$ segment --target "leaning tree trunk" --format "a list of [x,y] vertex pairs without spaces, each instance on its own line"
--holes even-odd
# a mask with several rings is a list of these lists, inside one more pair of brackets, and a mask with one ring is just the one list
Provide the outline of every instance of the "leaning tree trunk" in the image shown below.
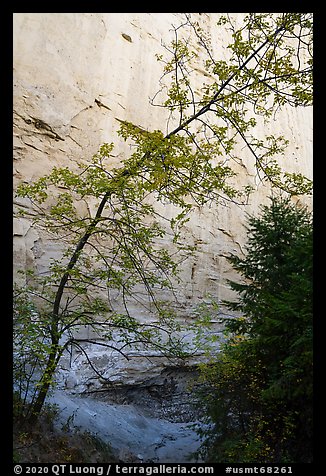
[[38,383],[38,391],[36,399],[32,405],[28,420],[32,423],[36,421],[40,414],[44,405],[50,387],[56,370],[57,364],[61,356],[60,349],[57,342],[56,344],[53,343],[50,350],[46,367]]
[[71,271],[74,267],[82,250],[88,241],[101,217],[104,208],[106,203],[109,198],[110,194],[106,192],[100,203],[95,216],[86,231],[77,244],[65,271],[60,280],[53,305],[51,327],[51,336],[52,340],[47,362],[46,366],[38,383],[38,391],[36,399],[32,406],[29,420],[33,422],[37,419],[41,412],[43,407],[55,374],[58,363],[62,354],[62,349],[59,344],[60,339],[62,335],[59,330],[60,316],[60,307],[65,288]]

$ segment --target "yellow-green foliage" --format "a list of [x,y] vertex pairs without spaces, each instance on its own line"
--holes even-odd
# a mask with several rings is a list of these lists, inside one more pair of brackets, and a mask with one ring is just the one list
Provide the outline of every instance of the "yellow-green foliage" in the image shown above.
[[[214,56],[209,39],[186,13],[185,24],[174,29],[175,39],[166,49],[168,57],[159,54],[158,59],[164,63],[161,90],[152,100],[152,104],[166,108],[177,125],[172,131],[166,123],[159,130],[147,131],[127,121],[122,121],[118,137],[133,146],[131,154],[117,167],[112,166],[113,143],[103,144],[89,162],[74,170],[64,167],[54,167],[50,173],[32,183],[22,183],[16,191],[18,197],[31,200],[32,209],[21,208],[20,215],[25,215],[63,247],[62,256],[50,263],[48,273],[41,276],[28,274],[28,286],[16,292],[16,296],[29,295],[27,301],[36,306],[36,315],[29,314],[34,326],[24,327],[18,312],[16,330],[21,330],[24,342],[28,340],[26,332],[30,329],[30,340],[34,341],[38,322],[44,343],[42,356],[37,365],[43,372],[36,386],[38,394],[34,404],[33,414],[40,412],[62,354],[72,344],[82,349],[82,343],[73,337],[75,329],[83,325],[89,326],[109,339],[114,329],[120,333],[117,350],[123,354],[123,347],[131,342],[157,346],[162,350],[183,355],[179,341],[171,339],[176,326],[173,318],[169,319],[157,297],[157,290],[173,288],[171,278],[176,278],[179,264],[194,249],[181,239],[182,228],[194,208],[222,200],[246,203],[254,185],[250,176],[241,190],[236,187],[234,164],[238,165],[241,158],[235,152],[235,146],[240,143],[253,159],[259,177],[290,194],[311,193],[311,181],[302,175],[281,170],[278,160],[286,151],[287,139],[270,134],[258,140],[254,130],[259,115],[268,123],[284,104],[296,107],[310,105],[312,101],[312,53],[311,42],[312,28],[311,13],[248,14],[237,29],[230,18],[222,16],[215,28],[231,29],[232,41],[227,47],[229,59]],[[130,313],[130,299],[136,299],[140,288],[151,304],[151,310],[170,337],[171,349],[164,348],[156,327],[138,323]],[[195,62],[200,59],[210,80],[198,89],[193,80],[193,74],[197,69]],[[179,32],[186,26],[193,30],[201,55],[197,55]],[[168,218],[159,213],[156,203],[174,205],[175,215]],[[123,312],[112,309],[111,293],[119,290]],[[156,244],[169,233],[174,246],[164,249]],[[87,204],[88,211],[79,206],[80,202]],[[63,345],[62,335],[70,335]],[[109,299],[102,298],[104,289]],[[162,95],[161,104],[156,102]],[[29,349],[25,355],[27,362]]]

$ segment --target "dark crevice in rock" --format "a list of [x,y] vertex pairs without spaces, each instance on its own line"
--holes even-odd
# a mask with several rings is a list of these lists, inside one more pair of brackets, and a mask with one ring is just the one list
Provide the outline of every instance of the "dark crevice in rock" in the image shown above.
[[183,423],[197,420],[200,416],[200,412],[195,391],[200,385],[198,382],[198,371],[193,368],[189,369],[183,368],[167,368],[163,370],[159,376],[148,379],[148,381],[138,385],[129,385],[123,384],[115,385],[97,390],[84,392],[84,395],[89,395],[108,404],[131,405],[141,410],[143,414],[149,417],[159,418],[176,423]]

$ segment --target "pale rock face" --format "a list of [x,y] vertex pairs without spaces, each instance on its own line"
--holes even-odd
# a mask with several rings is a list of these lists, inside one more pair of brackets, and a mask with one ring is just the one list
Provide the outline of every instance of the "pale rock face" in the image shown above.
[[[92,156],[103,142],[115,142],[113,165],[117,165],[130,150],[116,135],[120,120],[128,120],[148,130],[160,129],[165,132],[168,117],[164,109],[149,105],[149,101],[159,89],[159,81],[162,74],[160,63],[156,61],[155,55],[164,53],[161,42],[167,44],[174,38],[171,25],[177,26],[183,19],[182,13],[14,13],[14,183],[31,181],[49,172],[53,166],[71,166]],[[192,216],[185,230],[185,242],[198,245],[198,254],[184,263],[181,275],[182,284],[177,291],[181,306],[186,311],[201,302],[209,292],[218,299],[227,299],[232,295],[225,281],[236,277],[224,256],[231,252],[243,252],[246,240],[244,224],[246,213],[257,212],[260,205],[266,201],[266,188],[260,185],[247,207],[234,205],[198,209]],[[312,108],[286,108],[277,115],[272,126],[274,134],[284,134],[290,141],[287,155],[282,161],[290,171],[303,173],[312,179]],[[60,245],[50,241],[30,224],[27,219],[16,218],[14,230],[14,270],[36,266],[42,271],[46,270],[50,257],[60,257]],[[218,52],[225,38],[217,37],[214,28],[218,14],[194,13],[193,17],[212,38],[212,45]],[[251,157],[239,148],[241,159],[239,182],[250,180],[255,186],[255,173]],[[257,137],[269,132],[262,122],[256,125]],[[203,75],[198,66],[198,88],[202,85]],[[163,213],[168,216],[172,211],[166,206]],[[147,373],[146,359],[142,366]],[[156,362],[153,367],[155,375]]]

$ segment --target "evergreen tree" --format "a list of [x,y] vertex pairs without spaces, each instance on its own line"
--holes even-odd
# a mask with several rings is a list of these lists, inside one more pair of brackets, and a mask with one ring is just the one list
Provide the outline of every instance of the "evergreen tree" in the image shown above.
[[244,278],[242,282],[230,281],[230,287],[240,295],[237,302],[225,302],[230,309],[243,313],[243,317],[228,319],[226,323],[227,340],[220,358],[204,368],[204,379],[210,389],[206,400],[214,426],[208,433],[206,443],[209,459],[220,462],[259,462],[264,463],[311,462],[312,458],[312,308],[312,216],[306,209],[293,205],[289,199],[272,198],[270,206],[264,206],[259,217],[248,217],[248,242],[245,258],[232,255],[228,258],[233,266]]

